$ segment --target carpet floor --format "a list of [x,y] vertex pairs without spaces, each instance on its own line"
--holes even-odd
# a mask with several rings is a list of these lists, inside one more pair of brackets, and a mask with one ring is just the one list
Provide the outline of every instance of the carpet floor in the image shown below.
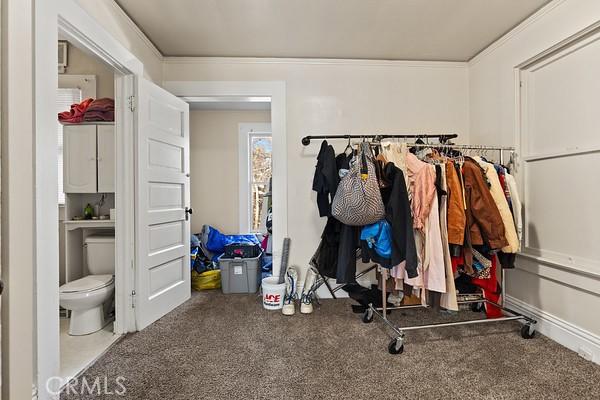
[[[109,383],[100,394],[63,393],[61,399],[79,399],[118,398],[147,400],[162,399],[446,399],[600,399],[600,367],[538,334],[531,340],[521,339],[517,322],[471,325],[431,330],[407,332],[404,354],[391,356],[387,350],[389,340],[381,323],[364,324],[350,309],[351,300],[324,300],[312,315],[283,316],[278,312],[268,312],[262,309],[260,297],[251,295],[224,295],[218,292],[194,293],[190,300],[143,331],[128,335],[116,344],[79,378],[92,382],[97,378]],[[469,319],[478,316],[469,310],[454,316],[419,309],[392,313],[390,319],[407,325],[450,320]],[[122,387],[115,383],[118,376],[127,391],[120,397]]]

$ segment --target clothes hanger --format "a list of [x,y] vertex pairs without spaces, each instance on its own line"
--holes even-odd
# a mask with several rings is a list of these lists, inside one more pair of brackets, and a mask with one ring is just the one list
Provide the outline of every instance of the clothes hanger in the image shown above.
[[348,156],[353,153],[353,147],[352,149],[351,138],[349,134],[348,136],[348,140],[346,148],[345,148],[343,153],[347,155]]

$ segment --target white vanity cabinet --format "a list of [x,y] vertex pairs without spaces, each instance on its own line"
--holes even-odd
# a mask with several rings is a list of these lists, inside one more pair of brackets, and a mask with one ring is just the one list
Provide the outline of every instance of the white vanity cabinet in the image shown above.
[[63,126],[63,188],[65,193],[113,193],[115,189],[115,136],[113,124],[75,124]]
[[97,125],[97,181],[98,192],[103,193],[115,193],[115,167],[116,163],[115,156],[115,134],[114,125]]

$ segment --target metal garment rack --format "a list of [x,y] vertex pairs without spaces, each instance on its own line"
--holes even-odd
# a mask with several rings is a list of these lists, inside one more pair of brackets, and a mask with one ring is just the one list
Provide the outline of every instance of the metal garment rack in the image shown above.
[[[525,339],[532,339],[535,334],[535,326],[537,321],[505,306],[506,290],[504,268],[500,267],[501,303],[496,303],[484,298],[482,293],[464,294],[458,294],[457,302],[459,306],[470,304],[473,311],[482,311],[482,305],[486,304],[497,307],[505,313],[503,317],[488,319],[478,319],[454,322],[436,323],[403,327],[397,326],[388,319],[388,312],[395,310],[422,308],[428,308],[428,306],[418,305],[408,305],[387,307],[387,289],[386,284],[388,277],[388,270],[380,267],[382,275],[382,307],[376,307],[370,303],[362,317],[364,323],[371,323],[375,316],[381,319],[384,323],[393,333],[392,338],[388,345],[389,354],[401,354],[404,350],[405,332],[426,329],[432,329],[455,326],[503,322],[519,320],[525,322],[520,331],[521,336]],[[410,147],[424,148],[429,147],[459,150],[498,151],[500,164],[504,164],[504,153],[509,151],[510,163],[514,162],[515,151],[514,147],[507,147],[480,145],[458,145],[446,143],[449,138],[455,138],[459,135],[440,135],[375,135],[363,136],[357,135],[307,136],[302,139],[302,145],[308,145],[311,139],[357,139],[372,138],[377,141],[388,138],[438,138],[441,143],[437,144],[409,143]],[[332,294],[342,286],[337,286],[333,292],[325,277],[321,277]],[[357,276],[361,276],[375,267],[370,267],[367,271],[363,271]]]
[[313,139],[319,140],[330,139],[373,139],[376,141],[393,138],[404,139],[438,139],[442,143],[447,143],[448,140],[457,138],[458,134],[449,133],[433,134],[425,134],[412,133],[408,134],[376,134],[354,135],[347,134],[335,135],[309,135],[302,138],[301,142],[304,146],[308,146]]

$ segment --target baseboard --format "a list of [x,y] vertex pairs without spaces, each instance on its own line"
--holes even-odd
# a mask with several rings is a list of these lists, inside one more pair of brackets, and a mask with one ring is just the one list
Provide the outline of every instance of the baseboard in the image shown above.
[[526,303],[514,297],[506,295],[506,306],[531,317],[537,320],[536,330],[546,336],[567,348],[577,353],[584,358],[600,365],[600,336],[596,335],[573,324]]

